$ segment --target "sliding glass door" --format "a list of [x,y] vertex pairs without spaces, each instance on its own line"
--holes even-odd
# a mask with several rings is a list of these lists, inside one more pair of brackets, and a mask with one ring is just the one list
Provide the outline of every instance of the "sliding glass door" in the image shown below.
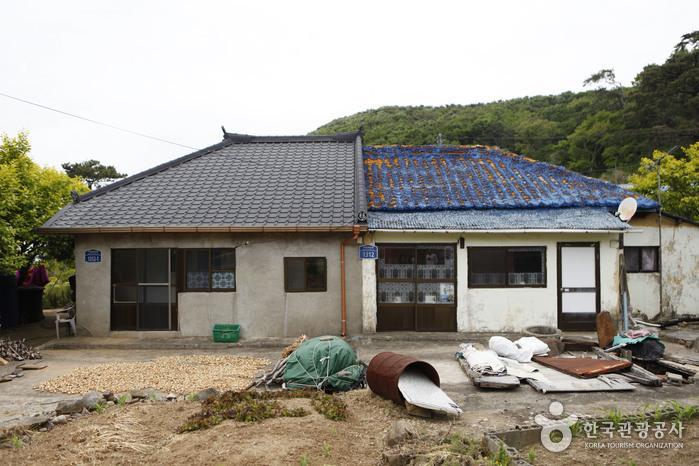
[[174,249],[113,249],[112,254],[112,289],[110,330],[177,330],[177,299],[176,280],[177,256]]
[[455,245],[433,244],[395,244],[393,245],[379,245],[379,259],[377,263],[377,331],[456,331],[456,284]]

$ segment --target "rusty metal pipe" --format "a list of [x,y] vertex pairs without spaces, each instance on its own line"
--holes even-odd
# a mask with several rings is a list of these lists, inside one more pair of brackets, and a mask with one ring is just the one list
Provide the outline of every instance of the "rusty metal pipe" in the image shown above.
[[345,245],[357,239],[359,235],[360,231],[360,225],[354,225],[353,230],[354,236],[346,240],[341,243],[341,323],[342,329],[341,336],[346,336],[346,303],[345,288],[346,290],[345,281]]

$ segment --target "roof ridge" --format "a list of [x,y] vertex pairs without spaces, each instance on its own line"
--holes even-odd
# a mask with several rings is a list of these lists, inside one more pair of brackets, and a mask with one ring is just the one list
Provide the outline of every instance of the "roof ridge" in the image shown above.
[[351,132],[328,134],[330,135],[311,135],[289,136],[258,136],[245,134],[224,132],[224,139],[236,143],[256,143],[279,142],[350,142],[354,143],[357,137],[361,135],[361,131],[349,131]]

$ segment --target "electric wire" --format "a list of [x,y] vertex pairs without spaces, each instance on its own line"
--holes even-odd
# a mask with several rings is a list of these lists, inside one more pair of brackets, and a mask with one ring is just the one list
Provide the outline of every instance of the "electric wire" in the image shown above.
[[2,96],[35,106],[72,117],[121,131],[135,135],[186,148],[196,150],[200,149],[198,148],[186,145],[160,138],[141,133],[102,122],[70,113],[23,99],[0,92],[0,96]]

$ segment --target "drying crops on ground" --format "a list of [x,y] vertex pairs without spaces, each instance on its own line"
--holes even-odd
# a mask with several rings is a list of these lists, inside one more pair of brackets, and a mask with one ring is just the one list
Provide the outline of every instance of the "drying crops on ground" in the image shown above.
[[124,363],[109,363],[79,367],[61,376],[38,385],[34,389],[47,392],[60,392],[68,394],[84,394],[91,390],[100,391],[123,392],[138,388],[152,388],[173,393],[184,394],[209,388],[215,388],[220,391],[239,390],[248,386],[255,374],[270,363],[269,359],[244,356],[203,355],[199,356],[173,356],[161,357],[146,362]]

